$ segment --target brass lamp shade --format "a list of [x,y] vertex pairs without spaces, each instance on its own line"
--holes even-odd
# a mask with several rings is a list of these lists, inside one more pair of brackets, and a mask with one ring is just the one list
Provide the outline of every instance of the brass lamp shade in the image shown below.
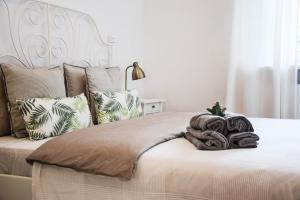
[[132,74],[132,80],[137,80],[145,78],[145,74],[141,67],[138,64],[138,62],[134,62],[133,65],[127,67],[125,71],[125,91],[127,91],[127,73],[128,69],[133,67]]
[[133,80],[137,80],[145,78],[145,74],[143,70],[142,70],[138,64],[138,62],[134,62],[133,64],[132,79]]

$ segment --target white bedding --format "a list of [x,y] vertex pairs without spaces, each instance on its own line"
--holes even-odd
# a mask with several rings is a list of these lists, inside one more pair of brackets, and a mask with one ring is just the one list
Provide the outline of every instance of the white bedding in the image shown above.
[[31,177],[32,171],[32,167],[25,160],[28,155],[42,144],[49,140],[49,139],[42,140],[38,141],[31,141],[27,139],[29,138],[21,138],[23,139],[12,137],[14,136],[2,136],[4,137],[0,137],[0,174],[5,174],[22,176]]
[[257,134],[260,136],[259,146],[255,149],[240,149],[220,151],[204,151],[196,150],[194,146],[182,138],[176,139],[157,146],[148,151],[140,158],[135,176],[128,182],[123,182],[117,179],[103,176],[77,172],[71,169],[41,164],[34,164],[33,171],[33,190],[34,199],[39,200],[51,199],[78,200],[92,200],[96,199],[127,200],[155,199],[174,200],[184,199],[191,200],[197,199],[206,200],[239,200],[243,199],[252,200],[268,199],[289,200],[300,200],[300,121],[296,120],[251,119]]

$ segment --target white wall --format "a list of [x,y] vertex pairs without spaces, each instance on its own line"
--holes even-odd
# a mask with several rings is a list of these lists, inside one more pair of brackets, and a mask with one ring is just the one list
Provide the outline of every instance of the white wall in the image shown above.
[[136,60],[140,61],[141,66],[145,69],[147,79],[135,81],[132,87],[137,87],[142,95],[149,98],[167,98],[167,110],[186,111],[193,111],[202,110],[218,100],[224,103],[225,99],[230,32],[231,28],[232,0],[43,0],[50,3],[83,11],[92,16],[105,39],[108,35],[114,35],[118,41],[116,48],[116,64],[124,68]]
[[[124,70],[126,66],[131,65],[135,61],[140,61],[142,64],[143,52],[143,7],[143,0],[42,0],[42,1],[60,6],[77,10],[87,13],[94,19],[105,41],[110,35],[117,39],[117,43],[115,46],[114,56],[115,64]],[[132,87],[137,87],[143,96],[142,88],[143,88],[144,81],[136,81]]]
[[145,0],[145,50],[144,59],[147,72],[146,87],[146,93],[147,97],[167,98],[167,110],[186,111],[197,111],[205,109],[216,101],[225,102],[225,97],[228,68],[228,57],[230,43],[231,23],[233,4],[232,0]]

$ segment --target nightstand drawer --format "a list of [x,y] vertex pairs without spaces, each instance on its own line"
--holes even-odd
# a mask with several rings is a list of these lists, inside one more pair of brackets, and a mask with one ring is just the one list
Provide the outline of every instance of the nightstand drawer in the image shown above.
[[153,113],[160,112],[161,110],[161,103],[148,103],[150,104],[146,104],[144,108],[146,113]]
[[143,112],[143,116],[150,114],[158,113],[163,112],[163,106],[165,102],[165,100],[163,99],[141,99],[142,110]]

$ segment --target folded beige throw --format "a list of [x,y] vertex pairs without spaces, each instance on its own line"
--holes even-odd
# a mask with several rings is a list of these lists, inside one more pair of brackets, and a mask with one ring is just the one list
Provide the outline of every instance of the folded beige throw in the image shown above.
[[45,143],[31,154],[26,160],[30,163],[37,162],[71,168],[80,171],[114,177],[118,177],[125,180],[129,180],[133,175],[138,160],[144,152],[161,143],[183,136],[183,132],[188,123],[189,119],[192,117],[192,113],[163,113],[155,115],[150,115],[145,117],[129,120],[124,120],[111,123],[107,123],[76,131],[64,134]]

